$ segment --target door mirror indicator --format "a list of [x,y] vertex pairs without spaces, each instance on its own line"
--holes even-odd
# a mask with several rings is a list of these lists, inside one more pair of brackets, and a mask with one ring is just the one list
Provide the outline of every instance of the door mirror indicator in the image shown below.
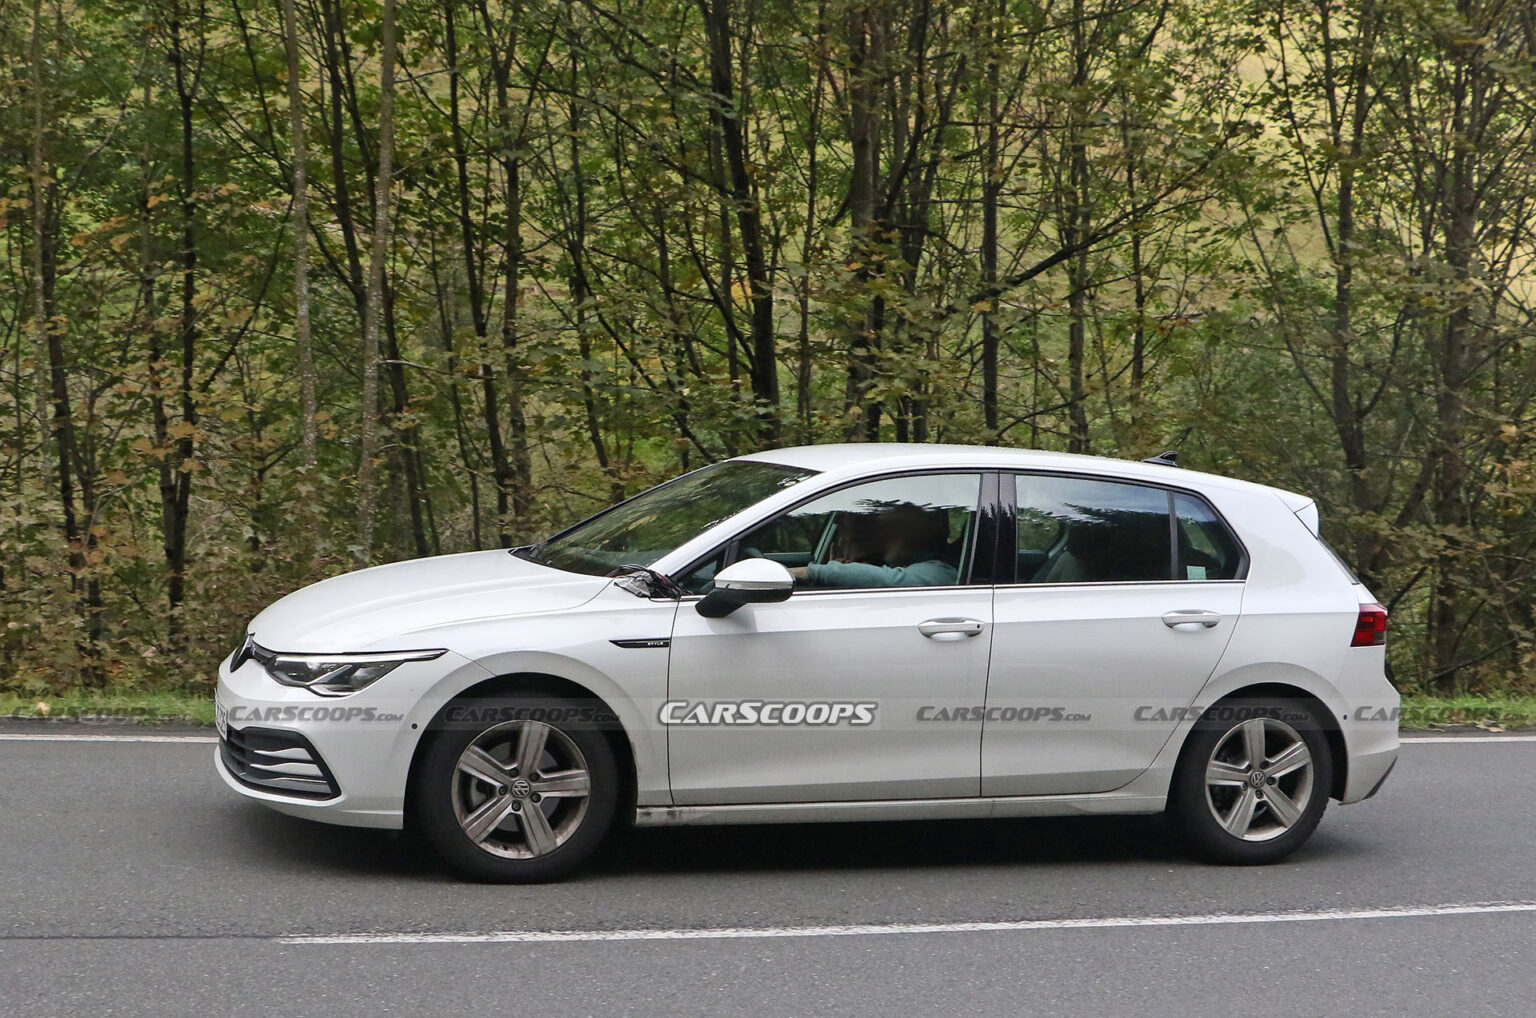
[[695,606],[699,614],[709,618],[719,618],[727,616],[745,604],[782,602],[790,597],[794,587],[794,579],[788,569],[778,562],[764,558],[753,558],[737,562],[721,570],[714,578],[714,589]]

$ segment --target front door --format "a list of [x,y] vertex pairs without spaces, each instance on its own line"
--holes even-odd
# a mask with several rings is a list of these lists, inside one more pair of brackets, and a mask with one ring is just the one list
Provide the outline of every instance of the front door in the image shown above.
[[[701,576],[740,557],[772,557],[797,573],[796,593],[782,603],[746,605],[723,619],[703,618],[686,602],[676,617],[669,668],[669,698],[661,719],[667,727],[672,795],[678,805],[865,800],[977,796],[980,783],[980,708],[985,694],[992,617],[990,585],[969,583],[977,540],[982,476],[975,472],[904,475],[862,482],[819,496],[740,537],[701,569]],[[697,591],[708,585],[695,576],[681,579]],[[938,712],[943,721],[919,721]]]

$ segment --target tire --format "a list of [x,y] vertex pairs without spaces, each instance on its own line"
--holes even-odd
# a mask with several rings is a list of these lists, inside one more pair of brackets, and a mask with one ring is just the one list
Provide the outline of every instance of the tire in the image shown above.
[[[1193,855],[1216,864],[1259,865],[1279,861],[1298,849],[1314,831],[1324,812],[1333,782],[1333,763],[1321,716],[1305,703],[1284,698],[1224,700],[1206,712],[1187,739],[1171,783],[1168,813],[1178,836]],[[1264,760],[1256,769],[1250,759],[1256,751]]]
[[[615,755],[606,733],[590,720],[589,705],[548,695],[529,694],[451,703],[429,736],[411,785],[410,806],[418,831],[442,859],[468,879],[499,883],[536,883],[560,879],[589,858],[602,842],[614,820],[621,792]],[[454,714],[456,706],[473,708]]]

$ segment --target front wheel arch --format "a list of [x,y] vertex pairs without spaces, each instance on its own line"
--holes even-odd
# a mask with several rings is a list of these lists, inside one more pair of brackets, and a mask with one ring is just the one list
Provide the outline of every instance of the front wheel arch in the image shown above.
[[[562,699],[591,701],[616,718],[617,714],[606,701],[582,685],[556,675],[533,672],[520,672],[497,676],[477,683],[458,692],[441,706],[416,742],[408,771],[404,823],[407,828],[413,827],[414,786],[420,773],[420,763],[433,732],[449,708],[462,701],[508,695],[533,693]],[[612,748],[621,784],[615,823],[628,824],[633,821],[638,784],[634,752],[629,734],[617,720],[602,732]]]

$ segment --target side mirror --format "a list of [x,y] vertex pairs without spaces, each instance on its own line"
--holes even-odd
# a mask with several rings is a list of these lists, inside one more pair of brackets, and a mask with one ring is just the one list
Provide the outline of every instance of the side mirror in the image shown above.
[[794,586],[794,578],[782,564],[766,558],[753,558],[739,561],[721,570],[714,578],[714,589],[695,606],[700,615],[709,618],[719,618],[727,616],[745,604],[782,602],[791,596]]

